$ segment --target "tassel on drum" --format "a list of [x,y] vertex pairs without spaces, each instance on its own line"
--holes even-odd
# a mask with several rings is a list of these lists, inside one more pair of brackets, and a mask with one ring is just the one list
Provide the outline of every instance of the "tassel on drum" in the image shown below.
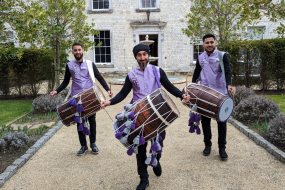
[[85,111],[84,110],[81,99],[80,99],[77,105],[76,110],[76,111],[81,112]]

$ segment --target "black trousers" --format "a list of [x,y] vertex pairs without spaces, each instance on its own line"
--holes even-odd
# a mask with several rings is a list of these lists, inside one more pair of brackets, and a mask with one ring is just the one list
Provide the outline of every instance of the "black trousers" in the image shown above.
[[[91,145],[91,143],[95,143],[96,139],[96,112],[95,114],[90,116],[91,117],[88,117],[89,124],[90,126],[90,131],[91,133],[89,137],[90,143]],[[86,138],[86,134],[85,136],[82,131],[78,131],[79,124],[77,124],[77,129],[79,137],[79,139],[81,146],[87,146]]]
[[[201,120],[203,131],[204,136],[204,140],[205,146],[212,146],[211,137],[212,139],[211,127],[210,122],[211,124],[211,118],[205,117],[206,116],[201,116]],[[226,122],[217,122],[218,126],[218,144],[219,148],[225,148],[226,142],[226,137],[227,127]]]
[[[147,141],[144,145],[140,145],[138,148],[138,154],[136,154],[137,163],[137,167],[138,173],[142,181],[143,180],[148,180],[149,175],[148,174],[147,169],[148,165],[145,164],[145,160],[147,159],[147,154],[146,156],[147,150],[146,150],[148,142]],[[164,141],[166,134],[164,130],[161,134],[162,140],[158,142],[160,143],[161,147],[163,147],[163,139]],[[159,161],[161,157],[161,154],[157,154],[157,160]]]

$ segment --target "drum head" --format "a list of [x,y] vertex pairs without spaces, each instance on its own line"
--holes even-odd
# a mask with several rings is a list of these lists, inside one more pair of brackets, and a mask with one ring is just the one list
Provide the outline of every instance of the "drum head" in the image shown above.
[[161,88],[161,92],[163,97],[167,103],[173,111],[178,117],[180,117],[180,113],[177,107],[173,101],[167,93],[162,89]]
[[101,101],[99,102],[104,101],[106,100],[104,95],[101,89],[96,85],[94,85],[96,94],[98,99]]
[[227,98],[227,100],[226,98],[222,104],[221,104],[219,112],[219,121],[221,122],[225,122],[231,115],[234,107],[234,103],[232,98]]

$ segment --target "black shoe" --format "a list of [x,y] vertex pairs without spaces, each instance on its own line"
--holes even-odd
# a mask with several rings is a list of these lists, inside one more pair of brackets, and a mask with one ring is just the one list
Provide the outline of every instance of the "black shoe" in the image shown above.
[[153,168],[153,171],[155,175],[159,177],[159,175],[160,177],[162,173],[162,169],[160,164],[159,161],[157,167]]
[[220,148],[219,151],[220,157],[222,161],[226,161],[228,158],[228,156],[225,150],[225,148]]
[[203,152],[204,157],[205,156],[209,156],[211,152],[211,146],[206,146]]
[[78,151],[77,155],[80,156],[84,155],[84,154],[88,149],[88,147],[86,146],[82,146],[80,150]]
[[95,143],[92,143],[90,146],[93,154],[98,154],[99,153],[99,149],[97,147]]
[[137,186],[136,190],[145,190],[149,185],[149,181],[147,180],[141,180],[139,185]]

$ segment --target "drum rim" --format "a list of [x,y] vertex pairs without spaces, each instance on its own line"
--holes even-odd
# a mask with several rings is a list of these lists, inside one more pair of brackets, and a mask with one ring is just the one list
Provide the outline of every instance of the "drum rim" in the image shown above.
[[71,126],[66,124],[65,124],[63,120],[61,118],[58,112],[58,107],[59,105],[56,106],[56,111],[58,116],[62,123],[66,126]]
[[[100,88],[100,87],[95,84],[94,84],[92,88],[93,88],[95,94],[99,102],[101,103],[101,101],[106,101],[106,100],[105,96],[103,92]],[[97,88],[100,90],[103,100],[100,99],[99,96],[96,91],[96,87]]]
[[233,104],[233,108],[229,116],[226,120],[222,121],[220,119],[220,115],[219,114],[222,106],[226,100],[231,99],[233,101],[234,101],[231,97],[227,97],[221,104],[219,109],[218,116],[220,122],[226,122],[232,114],[232,113],[234,109],[234,102]]
[[[177,112],[179,113],[177,114],[174,110],[173,113],[179,118],[181,116],[180,112],[178,108],[174,102],[168,94],[161,88],[158,89],[160,89],[160,93],[161,92],[163,91],[169,98],[173,103],[176,108]],[[163,93],[162,92],[161,95],[169,107],[173,110],[172,107],[168,102],[165,97]]]

